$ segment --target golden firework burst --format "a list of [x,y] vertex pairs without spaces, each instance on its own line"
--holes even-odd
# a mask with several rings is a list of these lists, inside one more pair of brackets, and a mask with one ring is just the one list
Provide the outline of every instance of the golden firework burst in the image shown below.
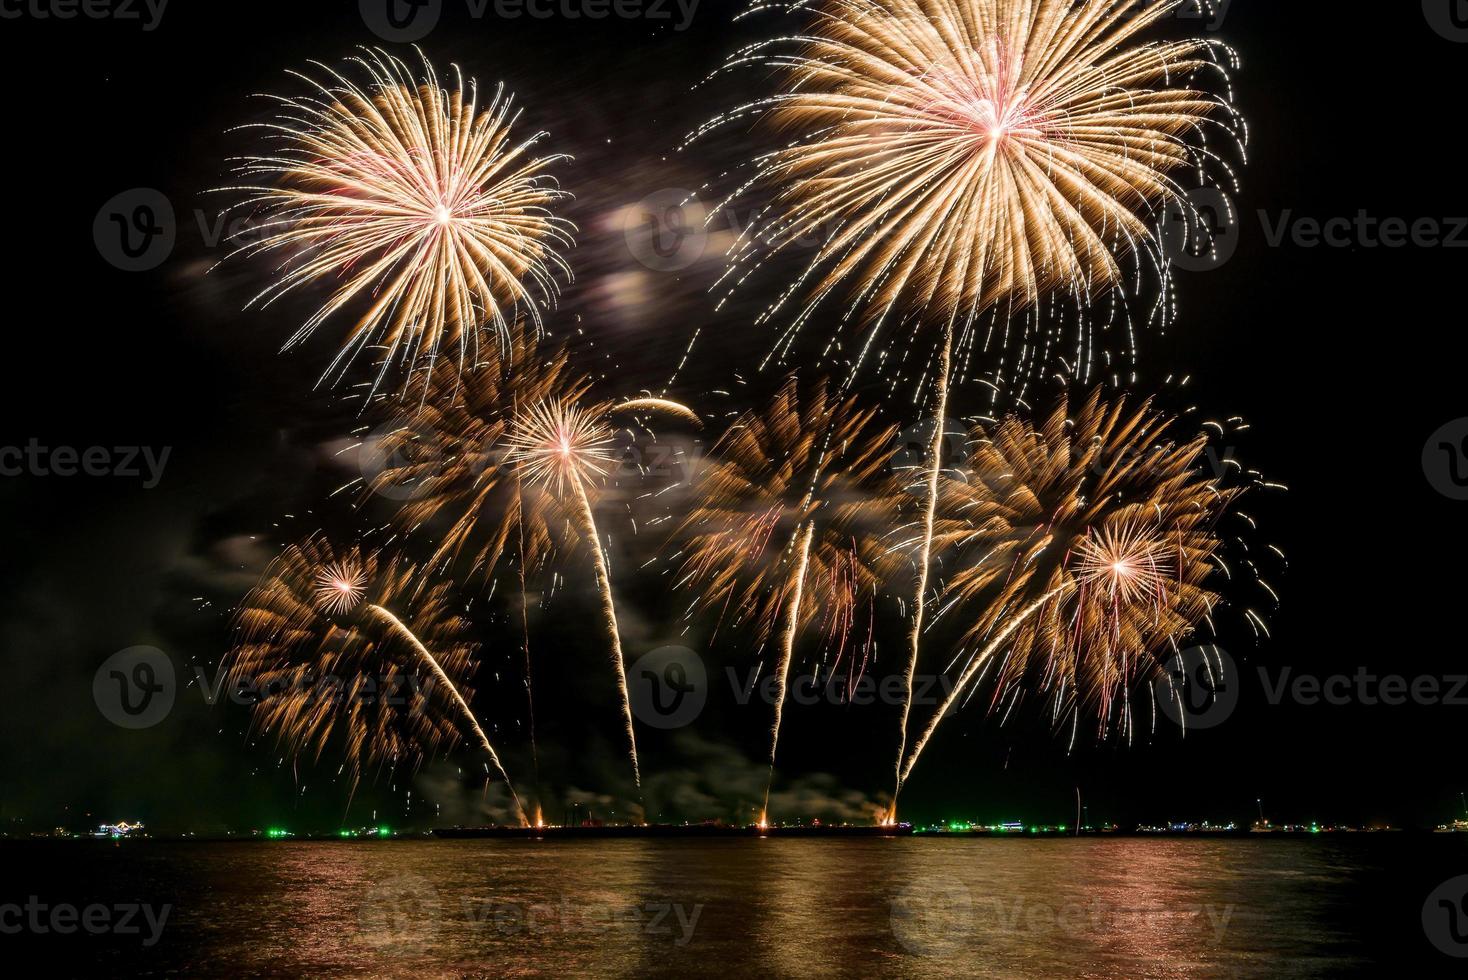
[[330,744],[340,744],[354,785],[368,763],[415,768],[427,759],[456,745],[466,723],[519,804],[499,757],[469,706],[467,682],[473,671],[475,645],[467,639],[468,622],[452,611],[452,591],[448,585],[426,585],[418,567],[356,546],[339,550],[318,534],[287,548],[273,563],[258,586],[248,594],[234,617],[236,640],[226,659],[230,687],[264,693],[254,708],[254,728],[273,735],[294,755],[318,758]]
[[[1218,522],[1242,491],[1206,471],[1207,435],[1177,442],[1168,433],[1174,422],[1145,403],[1130,408],[1125,397],[1108,402],[1097,389],[1073,416],[1064,399],[1040,425],[1013,415],[970,434],[973,453],[961,477],[943,479],[933,551],[952,567],[942,598],[942,615],[962,623],[962,666],[955,688],[906,758],[901,773],[904,780],[948,709],[967,693],[983,671],[993,670],[995,705],[1031,690],[1056,699],[1056,715],[1078,721],[1082,708],[1094,708],[1099,735],[1114,729],[1130,734],[1134,721],[1128,692],[1155,677],[1182,641],[1210,619],[1221,598],[1209,585],[1222,566]],[[899,535],[893,553],[910,554],[920,546],[921,529],[913,525]]]
[[543,132],[518,141],[511,135],[519,116],[502,87],[482,106],[476,83],[454,69],[452,85],[445,85],[425,57],[420,77],[400,60],[376,49],[365,49],[341,71],[318,64],[325,81],[299,76],[315,87],[313,96],[275,99],[281,111],[272,121],[255,125],[273,145],[267,153],[245,157],[235,171],[247,184],[222,190],[245,194],[239,208],[256,213],[260,234],[233,254],[272,256],[279,264],[279,276],[251,302],[268,306],[295,291],[323,281],[335,284],[330,297],[288,341],[287,348],[303,342],[330,318],[352,306],[365,307],[325,375],[341,373],[368,347],[380,350],[378,382],[394,367],[437,366],[444,348],[452,347],[459,370],[501,350],[517,317],[528,316],[538,329],[541,308],[552,304],[569,269],[557,250],[571,246],[572,225],[552,213],[567,197],[547,171],[566,157],[534,155]]
[[795,7],[810,17],[809,30],[752,45],[732,59],[732,65],[767,64],[785,81],[782,90],[713,120],[706,129],[752,115],[764,118],[789,141],[762,159],[753,183],[775,189],[774,206],[761,212],[734,248],[728,280],[736,284],[797,242],[821,241],[802,272],[767,310],[766,321],[799,297],[799,310],[777,349],[785,351],[818,306],[844,293],[852,311],[874,320],[866,348],[892,314],[969,329],[978,313],[1001,306],[1008,316],[1053,292],[1069,293],[1084,305],[1124,278],[1118,255],[1156,248],[1155,214],[1167,203],[1187,204],[1172,173],[1191,168],[1203,178],[1228,165],[1209,148],[1209,129],[1220,129],[1241,146],[1242,124],[1228,98],[1227,49],[1209,40],[1143,41],[1140,36],[1184,1],[1121,5],[1109,0],[820,0]]

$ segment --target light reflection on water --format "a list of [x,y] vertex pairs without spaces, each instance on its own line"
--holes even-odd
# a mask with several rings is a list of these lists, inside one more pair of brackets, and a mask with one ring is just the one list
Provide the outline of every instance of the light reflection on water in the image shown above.
[[137,843],[104,852],[61,844],[46,851],[45,874],[54,881],[75,875],[112,894],[166,896],[176,909],[155,949],[116,953],[119,972],[394,977],[569,975],[832,975],[1054,977],[1322,976],[1365,971],[1402,937],[1363,935],[1363,921],[1416,930],[1421,900],[1377,895],[1407,857],[1438,875],[1463,858],[1463,847],[1440,849],[1426,862],[1418,849],[1309,841],[1118,839],[917,839],[496,841],[492,840],[204,844]]
[[1349,875],[1318,848],[1285,844],[1264,848],[1226,841],[730,840],[726,841],[602,841],[543,843],[480,841],[242,846],[208,856],[212,887],[205,907],[179,909],[175,930],[196,932],[209,962],[250,962],[264,970],[404,976],[554,973],[642,974],[708,971],[789,975],[867,971],[912,975],[1083,976],[1190,976],[1247,973],[1328,972],[1351,966],[1350,939],[1333,920],[1327,896]]

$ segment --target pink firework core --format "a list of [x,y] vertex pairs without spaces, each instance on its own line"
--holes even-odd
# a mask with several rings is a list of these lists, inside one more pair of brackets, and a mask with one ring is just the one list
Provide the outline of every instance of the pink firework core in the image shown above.
[[934,94],[928,110],[941,120],[967,130],[980,139],[984,149],[998,153],[1012,148],[1019,139],[1043,139],[1052,131],[1048,115],[1032,96],[1029,84],[1018,82],[1022,74],[1019,58],[1008,54],[1007,45],[994,38],[985,48],[984,62],[994,69],[975,73],[936,67],[925,73],[923,79]]

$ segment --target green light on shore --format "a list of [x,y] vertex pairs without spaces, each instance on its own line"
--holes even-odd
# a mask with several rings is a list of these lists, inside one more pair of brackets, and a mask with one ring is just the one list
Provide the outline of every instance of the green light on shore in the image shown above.
[[391,837],[391,832],[390,828],[384,826],[377,829],[377,833],[379,837]]
[[289,831],[279,828],[269,828],[266,833],[268,838],[275,839],[281,839],[290,836]]
[[344,829],[339,831],[339,837],[345,838],[349,838],[354,836],[353,832],[349,830]]

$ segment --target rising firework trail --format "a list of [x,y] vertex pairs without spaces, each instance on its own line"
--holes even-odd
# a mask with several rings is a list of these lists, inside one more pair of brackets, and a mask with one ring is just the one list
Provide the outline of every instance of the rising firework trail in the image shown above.
[[1073,416],[1064,399],[1040,425],[1012,415],[970,434],[974,451],[960,478],[943,480],[934,542],[954,569],[944,590],[940,615],[960,622],[967,659],[944,705],[932,716],[898,772],[904,783],[943,718],[968,694],[979,677],[992,669],[995,681],[994,705],[1033,689],[1053,698],[1058,719],[1070,714],[1073,728],[1084,710],[1094,711],[1099,736],[1115,729],[1130,737],[1134,727],[1129,694],[1137,685],[1155,679],[1183,642],[1211,620],[1223,598],[1212,589],[1216,581],[1232,577],[1222,555],[1226,539],[1218,527],[1243,492],[1207,470],[1207,435],[1177,442],[1168,434],[1175,422],[1144,403],[1130,408],[1125,398],[1108,401],[1097,390]]
[[568,506],[572,524],[590,553],[616,678],[635,783],[641,787],[640,767],[623,651],[608,563],[603,549],[588,488],[606,477],[613,461],[613,429],[609,421],[614,415],[660,413],[697,421],[697,415],[684,405],[663,399],[639,399],[618,404],[606,403],[586,405],[575,399],[561,397],[524,406],[514,418],[505,441],[506,460],[523,483],[545,489],[552,497]]
[[364,349],[381,350],[376,385],[395,367],[468,367],[502,350],[518,317],[529,316],[538,331],[542,307],[551,306],[569,269],[558,251],[571,245],[572,226],[553,212],[567,198],[548,171],[566,157],[534,155],[543,132],[521,139],[511,136],[520,114],[502,88],[482,105],[477,85],[454,68],[451,84],[445,84],[425,58],[417,76],[403,61],[375,49],[365,49],[340,70],[315,62],[323,80],[297,75],[314,89],[309,96],[272,98],[278,109],[272,119],[243,128],[262,132],[270,149],[239,160],[234,173],[242,185],[220,189],[244,197],[236,207],[256,217],[260,234],[233,254],[272,256],[279,276],[250,302],[267,307],[289,294],[318,283],[332,284],[331,297],[288,339],[287,348],[300,344],[332,317],[350,307],[365,308],[322,378],[339,378]]
[[[227,658],[229,684],[270,692],[254,706],[254,725],[260,731],[273,733],[294,754],[319,758],[331,740],[341,740],[354,785],[367,761],[416,766],[459,739],[458,723],[466,723],[510,792],[521,824],[529,822],[497,753],[469,705],[464,682],[472,670],[473,646],[464,639],[468,623],[450,611],[450,589],[424,585],[416,567],[356,546],[343,550],[332,547],[324,538],[314,536],[286,549],[242,604],[235,617],[236,642]],[[426,686],[414,680],[424,666],[434,680]],[[408,691],[407,699],[380,696],[383,690]],[[326,682],[345,684],[342,690],[326,690]]]
[[[1228,167],[1207,145],[1210,128],[1228,135],[1241,149],[1243,125],[1228,100],[1227,48],[1199,39],[1145,42],[1138,36],[1174,11],[1183,0],[1134,5],[1098,0],[818,0],[795,8],[810,13],[809,31],[752,45],[731,61],[773,67],[786,81],[784,89],[712,121],[709,128],[749,116],[764,117],[793,140],[764,158],[750,184],[775,188],[775,201],[735,244],[726,278],[736,286],[793,243],[821,234],[823,242],[803,271],[762,315],[765,323],[793,304],[799,307],[770,355],[785,356],[814,312],[836,294],[849,298],[842,326],[861,318],[865,331],[852,376],[894,320],[901,331],[926,323],[942,324],[930,406],[934,427],[926,475],[925,531],[915,551],[916,577],[896,775],[900,781],[912,692],[927,613],[934,520],[955,354],[974,349],[980,315],[995,314],[1004,323],[1037,307],[1044,295],[1064,294],[1082,311],[1124,278],[1118,255],[1140,253],[1166,282],[1166,265],[1157,243],[1159,211],[1168,204],[1192,210],[1172,173],[1191,168],[1205,184],[1212,164]],[[1042,364],[1055,337],[1028,341],[1020,360]],[[1091,360],[1088,336],[1080,330],[1073,359],[1081,377]]]
[[795,380],[786,383],[767,410],[743,415],[715,446],[679,535],[683,560],[678,586],[694,591],[694,606],[733,620],[735,628],[747,622],[761,650],[776,643],[774,677],[778,680],[770,739],[769,772],[761,823],[768,821],[768,803],[797,639],[806,630],[819,631],[833,659],[833,671],[845,661],[852,680],[862,675],[872,643],[871,621],[878,580],[865,556],[897,511],[896,502],[880,490],[897,433],[875,423],[876,411],[833,397],[823,382],[802,395]]

